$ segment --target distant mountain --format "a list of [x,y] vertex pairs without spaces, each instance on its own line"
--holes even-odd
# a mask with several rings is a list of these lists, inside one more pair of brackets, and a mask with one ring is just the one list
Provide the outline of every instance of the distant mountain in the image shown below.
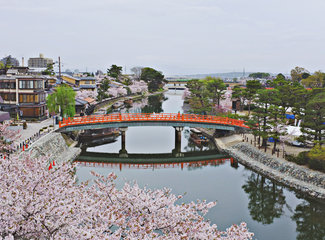
[[178,75],[168,76],[168,78],[182,78],[189,79],[196,78],[200,79],[204,78],[208,76],[215,77],[219,77],[223,79],[229,78],[233,78],[248,77],[248,75],[252,73],[253,72],[246,72],[244,76],[243,72],[230,72],[228,73],[219,73],[201,74],[183,75]]

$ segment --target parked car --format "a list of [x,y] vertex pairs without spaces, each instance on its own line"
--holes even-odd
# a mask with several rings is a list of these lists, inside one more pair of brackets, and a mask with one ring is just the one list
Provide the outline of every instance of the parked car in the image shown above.
[[301,147],[305,147],[305,144],[301,142],[297,141],[292,141],[291,144],[292,146]]

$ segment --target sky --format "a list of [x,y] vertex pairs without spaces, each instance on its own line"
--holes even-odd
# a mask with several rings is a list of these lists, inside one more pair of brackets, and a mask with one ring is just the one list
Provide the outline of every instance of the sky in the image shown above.
[[29,57],[37,57],[40,53],[55,60],[60,56],[64,69],[87,71],[105,70],[113,64],[123,66],[129,73],[131,67],[137,66],[152,67],[161,71],[166,75],[231,72],[236,71],[242,72],[244,67],[247,72],[263,71],[274,73],[288,73],[296,66],[304,67],[310,71],[325,70],[325,0],[151,0],[5,0],[0,0],[0,58],[10,54],[18,59],[25,58],[25,65]]

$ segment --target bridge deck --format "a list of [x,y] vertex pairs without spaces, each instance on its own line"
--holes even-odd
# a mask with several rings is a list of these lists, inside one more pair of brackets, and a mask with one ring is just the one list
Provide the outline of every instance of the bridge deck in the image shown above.
[[72,127],[80,125],[94,125],[112,123],[115,127],[122,126],[141,126],[145,126],[145,123],[149,123],[155,126],[167,126],[166,123],[170,123],[176,126],[185,125],[193,126],[196,124],[204,124],[213,128],[213,126],[217,125],[221,125],[227,127],[235,127],[248,128],[242,120],[233,119],[225,117],[221,117],[206,115],[187,114],[173,113],[157,113],[159,114],[151,113],[121,113],[117,114],[95,115],[80,117],[68,118],[64,119],[59,123],[59,127],[62,128]]

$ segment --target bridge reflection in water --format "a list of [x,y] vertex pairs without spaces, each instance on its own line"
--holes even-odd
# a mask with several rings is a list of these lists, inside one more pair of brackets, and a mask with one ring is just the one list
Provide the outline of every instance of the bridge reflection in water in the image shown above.
[[154,169],[171,168],[197,168],[207,166],[217,166],[229,162],[232,167],[238,168],[238,161],[224,154],[220,154],[210,150],[211,151],[191,152],[186,152],[182,153],[182,157],[175,157],[172,153],[152,154],[128,154],[128,157],[120,157],[120,154],[116,153],[108,153],[86,152],[82,152],[82,153],[75,162],[82,166],[95,167],[101,167],[118,168],[122,171],[122,168]]

